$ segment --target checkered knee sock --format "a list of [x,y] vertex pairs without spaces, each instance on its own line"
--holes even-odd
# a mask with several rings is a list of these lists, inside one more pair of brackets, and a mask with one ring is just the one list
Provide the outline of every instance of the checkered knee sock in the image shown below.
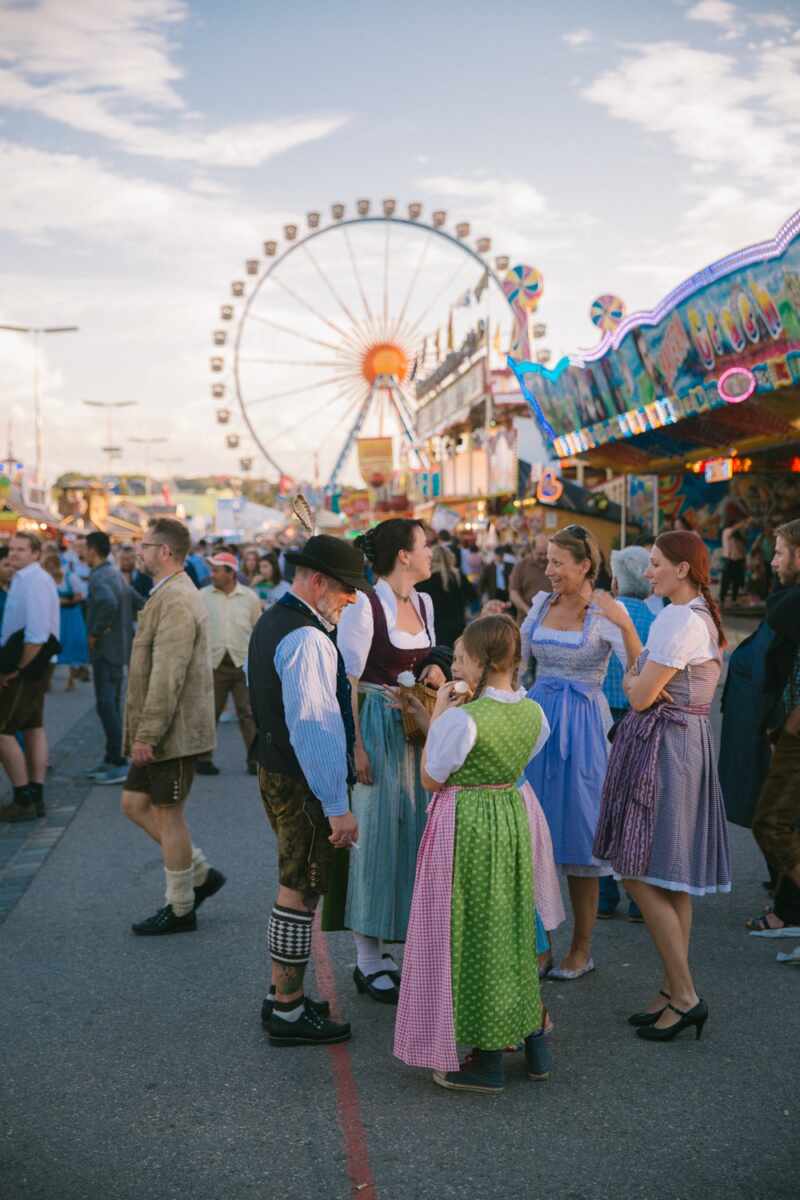
[[297,910],[276,904],[273,908],[269,920],[267,938],[267,947],[272,960],[283,965],[304,968],[310,959],[313,915],[305,910]]

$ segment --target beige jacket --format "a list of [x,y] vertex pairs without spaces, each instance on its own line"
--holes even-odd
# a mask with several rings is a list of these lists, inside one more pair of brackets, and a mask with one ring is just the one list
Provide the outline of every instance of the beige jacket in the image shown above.
[[153,592],[141,612],[130,658],[125,716],[125,753],[130,754],[134,740],[153,746],[156,761],[201,754],[213,750],[216,742],[212,674],[208,641],[208,620],[205,604],[188,575],[182,572],[169,578]]

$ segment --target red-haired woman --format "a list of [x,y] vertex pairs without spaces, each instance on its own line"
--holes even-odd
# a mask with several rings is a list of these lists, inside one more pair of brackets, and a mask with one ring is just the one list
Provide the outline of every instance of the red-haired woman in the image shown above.
[[641,1038],[653,1041],[669,1041],[686,1027],[694,1027],[699,1038],[709,1010],[697,993],[689,966],[692,896],[730,891],[729,855],[723,802],[708,714],[721,671],[721,649],[725,644],[718,608],[709,591],[709,555],[697,533],[674,531],[661,535],[654,545],[647,574],[655,593],[671,601],[652,624],[645,649],[622,683],[632,707],[618,727],[608,767],[594,854],[608,861],[640,908],[663,963],[664,977],[658,997],[648,1008],[628,1018]]

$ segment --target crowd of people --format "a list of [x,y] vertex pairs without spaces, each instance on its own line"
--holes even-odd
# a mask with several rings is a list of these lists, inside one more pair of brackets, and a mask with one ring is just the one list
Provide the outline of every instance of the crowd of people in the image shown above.
[[[401,517],[383,521],[354,542],[319,534],[280,554],[191,542],[178,520],[158,518],[135,551],[113,548],[100,531],[69,548],[43,547],[35,535],[18,533],[0,560],[0,757],[15,791],[0,820],[31,821],[46,814],[47,747],[43,710],[54,657],[69,668],[69,687],[89,664],[106,745],[104,760],[89,773],[95,782],[122,784],[122,812],[160,846],[166,881],[165,904],[131,927],[138,937],[194,931],[199,906],[226,883],[192,839],[185,808],[195,773],[214,775],[215,725],[232,696],[243,741],[245,770],[254,775],[277,846],[279,888],[266,926],[270,981],[260,1016],[273,1045],[332,1044],[350,1038],[350,1024],[331,1019],[328,1003],[304,993],[314,913],[322,901],[321,929],[351,932],[358,994],[397,1010],[393,1053],[409,1066],[429,1068],[440,1087],[496,1095],[504,1086],[505,1051],[518,1048],[535,1081],[552,1071],[552,1025],[541,980],[576,981],[595,970],[591,939],[597,918],[612,916],[626,890],[629,918],[646,923],[663,971],[628,1022],[642,1041],[670,1041],[689,1027],[699,1038],[710,1013],[694,982],[690,944],[693,899],[732,887],[726,817],[751,826],[768,863],[774,904],[749,923],[753,937],[800,937],[800,520],[777,528],[765,622],[731,657],[719,765],[708,715],[723,669],[726,638],[710,579],[708,550],[696,532],[672,529],[646,545],[613,552],[607,568],[593,534],[579,523],[535,538],[522,554],[500,545],[487,563],[474,546]],[[565,920],[559,876],[565,880],[571,911],[570,943],[559,963],[550,936]],[[747,704],[736,703],[737,678],[749,680]],[[780,959],[800,964],[800,947]]]

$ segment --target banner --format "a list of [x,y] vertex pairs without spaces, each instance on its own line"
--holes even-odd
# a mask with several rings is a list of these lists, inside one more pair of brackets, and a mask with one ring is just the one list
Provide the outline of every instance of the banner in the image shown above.
[[391,480],[394,465],[393,452],[393,443],[391,437],[361,438],[357,440],[358,466],[365,483],[372,488],[380,488]]

